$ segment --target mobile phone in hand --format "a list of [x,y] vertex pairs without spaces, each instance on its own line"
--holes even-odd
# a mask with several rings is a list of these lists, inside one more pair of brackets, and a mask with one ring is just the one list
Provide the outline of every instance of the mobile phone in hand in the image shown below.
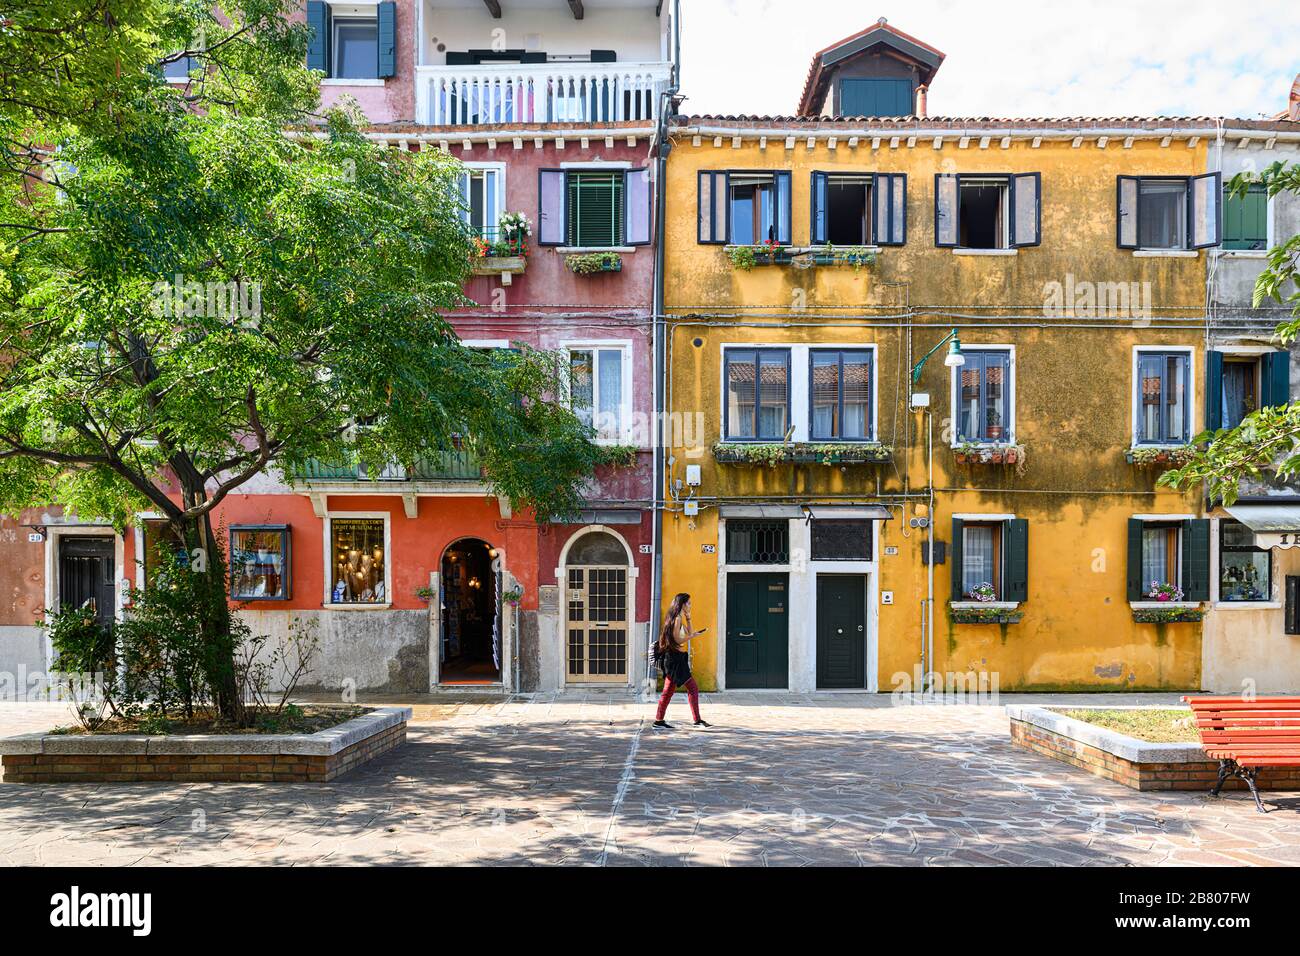
[[708,628],[707,627],[703,627],[696,630],[696,634],[701,634],[707,632]]

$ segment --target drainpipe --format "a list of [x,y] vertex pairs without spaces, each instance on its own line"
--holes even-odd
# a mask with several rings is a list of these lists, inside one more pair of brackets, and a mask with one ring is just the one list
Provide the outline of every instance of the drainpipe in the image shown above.
[[666,397],[664,384],[666,373],[665,349],[664,294],[665,229],[667,200],[665,183],[667,159],[671,148],[668,136],[668,117],[680,87],[680,0],[673,0],[673,63],[671,83],[662,100],[658,124],[658,146],[656,160],[655,273],[653,295],[653,334],[654,364],[653,387],[655,418],[653,466],[654,477],[652,546],[653,552],[652,590],[650,620],[653,624],[651,638],[658,634],[662,604],[663,544],[665,419]]
[[927,440],[927,490],[928,494],[927,533],[928,542],[927,583],[926,643],[923,666],[923,682],[927,689],[933,691],[933,683],[930,675],[934,670],[934,612],[935,608],[934,575],[935,560],[934,547],[935,503],[933,473],[933,409],[927,409],[926,414],[928,435]]

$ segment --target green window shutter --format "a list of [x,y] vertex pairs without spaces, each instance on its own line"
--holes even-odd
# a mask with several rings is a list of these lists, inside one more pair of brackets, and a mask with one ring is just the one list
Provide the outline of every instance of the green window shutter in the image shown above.
[[1139,519],[1130,518],[1128,522],[1127,561],[1127,600],[1132,601],[1139,601],[1143,599],[1144,591],[1142,569],[1142,535],[1145,523]]
[[1210,521],[1206,519],[1191,519],[1183,522],[1182,554],[1183,564],[1183,580],[1182,584],[1185,601],[1209,601],[1210,580],[1210,569],[1209,565],[1210,553]]
[[622,245],[625,216],[624,199],[624,177],[622,171],[617,172],[575,173],[569,175],[567,192],[568,214],[568,230],[567,243],[572,246],[595,247],[610,247]]
[[1282,406],[1290,403],[1290,353],[1284,349],[1264,354],[1261,360],[1261,393],[1263,406]]
[[950,571],[951,575],[951,600],[956,601],[962,600],[963,557],[963,520],[954,518],[952,522],[952,538]]
[[396,3],[389,0],[377,4],[378,78],[388,78],[396,75]]
[[1215,351],[1207,351],[1207,357],[1205,430],[1214,431],[1222,428],[1222,414],[1223,406],[1222,391],[1223,353]]
[[1006,601],[1023,602],[1027,600],[1027,541],[1028,535],[1026,519],[1012,519],[1005,522],[1005,579],[1002,598]]
[[307,65],[309,69],[322,71],[329,75],[329,36],[330,20],[329,5],[321,0],[307,0],[307,24],[312,32],[307,53]]
[[1267,194],[1263,187],[1257,184],[1251,186],[1245,196],[1240,197],[1224,195],[1224,234],[1223,245],[1225,249],[1250,250],[1261,250],[1267,247]]

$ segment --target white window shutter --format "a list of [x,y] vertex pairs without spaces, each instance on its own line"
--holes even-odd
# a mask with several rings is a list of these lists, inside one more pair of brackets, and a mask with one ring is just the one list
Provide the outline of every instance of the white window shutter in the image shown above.
[[942,173],[935,176],[935,242],[937,246],[948,247],[956,247],[958,240],[958,175],[950,173]]
[[1220,241],[1221,225],[1221,199],[1222,193],[1221,174],[1216,172],[1193,177],[1189,182],[1191,211],[1190,220],[1189,247],[1196,249],[1217,245]]
[[1120,176],[1117,180],[1117,245],[1121,248],[1137,249],[1138,231],[1137,214],[1139,202],[1139,182],[1136,177]]
[[1013,247],[1038,245],[1040,241],[1041,219],[1041,178],[1039,173],[1016,174],[1012,178],[1012,205],[1013,209],[1011,243]]

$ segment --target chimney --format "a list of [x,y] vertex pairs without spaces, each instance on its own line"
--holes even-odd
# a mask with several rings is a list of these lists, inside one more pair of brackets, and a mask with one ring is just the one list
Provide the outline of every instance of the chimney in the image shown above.
[[1300,122],[1300,74],[1297,75],[1290,92],[1287,116],[1289,120]]
[[[928,86],[922,84],[917,86],[916,93],[916,116],[920,118],[924,118],[928,116],[927,109]],[[1294,101],[1296,94],[1293,90],[1293,109],[1295,105]],[[1300,83],[1300,77],[1297,82]]]

